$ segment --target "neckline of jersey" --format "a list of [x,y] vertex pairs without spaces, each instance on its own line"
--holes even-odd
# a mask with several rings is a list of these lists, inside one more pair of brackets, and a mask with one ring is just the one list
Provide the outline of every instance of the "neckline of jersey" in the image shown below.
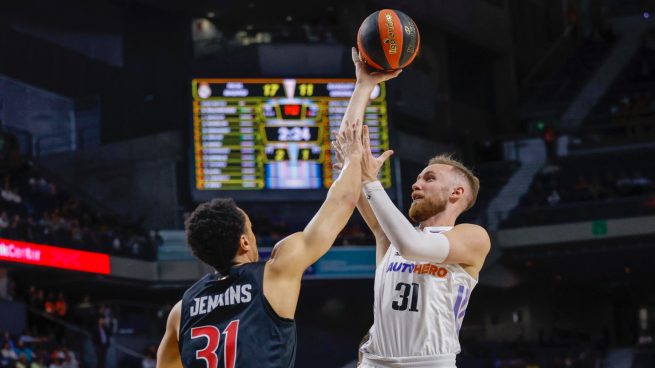
[[423,231],[434,232],[441,232],[450,230],[454,227],[452,226],[429,226],[431,227],[426,227],[422,229]]

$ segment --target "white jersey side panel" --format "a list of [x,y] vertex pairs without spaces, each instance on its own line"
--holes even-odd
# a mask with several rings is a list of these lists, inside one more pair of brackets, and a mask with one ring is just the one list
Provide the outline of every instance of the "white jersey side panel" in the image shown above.
[[[370,330],[368,342],[362,346],[362,353],[382,357],[394,358],[409,357],[421,357],[457,354],[461,351],[458,336],[471,293],[478,282],[458,265],[408,261],[401,256],[392,244],[376,269],[374,293],[374,324]],[[423,231],[438,232],[433,230],[427,229]]]

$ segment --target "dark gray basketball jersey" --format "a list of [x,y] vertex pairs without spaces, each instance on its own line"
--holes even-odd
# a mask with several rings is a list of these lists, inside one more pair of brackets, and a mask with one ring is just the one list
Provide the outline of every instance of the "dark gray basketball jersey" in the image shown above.
[[209,274],[197,282],[186,291],[183,298],[180,326],[179,347],[184,368],[255,368],[260,367],[289,368],[294,366],[296,343],[295,321],[277,316],[265,297],[263,291],[263,277],[265,262],[253,262],[232,268],[224,274],[215,273]]

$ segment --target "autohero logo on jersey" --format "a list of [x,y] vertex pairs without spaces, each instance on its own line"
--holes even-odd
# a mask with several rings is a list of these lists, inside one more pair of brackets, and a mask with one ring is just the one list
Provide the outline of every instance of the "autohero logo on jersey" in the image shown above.
[[244,284],[242,285],[234,285],[228,288],[224,293],[194,298],[195,305],[192,305],[190,309],[190,316],[192,317],[208,313],[220,306],[227,306],[244,303],[248,303],[252,300],[251,291],[252,287],[251,284]]
[[422,264],[418,264],[405,262],[390,262],[386,272],[414,273],[419,274],[430,275],[440,279],[444,279],[448,273],[447,269],[434,264],[426,263]]

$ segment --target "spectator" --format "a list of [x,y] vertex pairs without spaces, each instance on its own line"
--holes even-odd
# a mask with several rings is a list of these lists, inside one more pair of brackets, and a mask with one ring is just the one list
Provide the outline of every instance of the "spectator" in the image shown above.
[[55,296],[53,292],[49,292],[51,293],[48,293],[48,297],[44,304],[43,310],[48,314],[51,315],[55,315],[56,313],[56,303]]
[[156,248],[158,248],[163,245],[164,241],[162,237],[159,232],[159,228],[154,230],[150,230],[149,233],[150,241],[154,244]]
[[6,229],[9,227],[9,219],[8,215],[6,211],[2,211],[0,214],[0,234],[5,234]]
[[20,357],[24,355],[28,364],[32,361],[33,357],[33,352],[31,348],[23,341],[19,340],[14,350],[16,354]]
[[10,346],[9,342],[4,342],[0,351],[0,367],[10,367],[11,363],[15,362],[18,358],[18,356],[14,350]]
[[64,364],[63,366],[64,361],[61,357],[57,357],[51,360],[51,364],[47,367],[50,368],[64,368]]
[[156,360],[157,348],[153,346],[149,346],[151,347],[146,348],[144,352],[144,355],[142,361],[142,368],[156,368]]
[[4,343],[9,343],[10,349],[12,350],[16,349],[15,348],[14,340],[12,339],[10,334],[9,331],[4,331],[0,340],[0,344],[4,345]]
[[118,323],[112,312],[111,308],[101,305],[99,308],[99,313],[101,318],[103,318],[106,328],[109,333],[113,333],[117,332],[118,327]]
[[63,366],[65,368],[79,368],[79,364],[76,357],[75,353],[71,351],[66,347],[62,347],[62,353],[64,357],[64,361]]
[[65,319],[67,316],[68,306],[66,301],[62,292],[59,292],[58,295],[57,299],[55,303],[55,309],[56,315],[60,318]]
[[105,368],[106,362],[106,356],[108,348],[110,344],[110,332],[107,328],[103,317],[100,317],[97,322],[97,324],[94,328],[92,334],[95,347],[97,361],[98,363],[97,368]]
[[91,304],[89,295],[85,295],[82,300],[77,306],[77,313],[73,314],[77,317],[78,322],[85,328],[91,329],[94,326],[93,319],[95,315],[93,308],[93,305]]
[[30,368],[48,368],[47,362],[47,358],[46,354],[42,353],[37,354],[39,355],[35,355],[34,359],[29,367]]
[[17,368],[30,368],[30,363],[27,358],[26,354],[20,354],[15,366]]
[[553,189],[547,199],[550,206],[556,206],[559,204],[560,200],[560,196],[556,189]]

